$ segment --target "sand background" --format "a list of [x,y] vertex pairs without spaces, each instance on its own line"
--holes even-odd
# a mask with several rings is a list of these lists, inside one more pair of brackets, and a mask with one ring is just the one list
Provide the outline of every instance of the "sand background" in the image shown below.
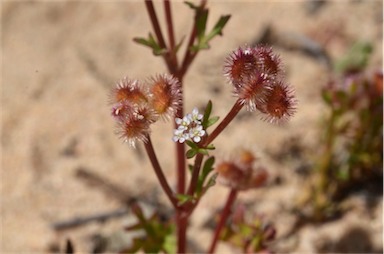
[[[153,57],[150,50],[134,43],[132,37],[146,37],[151,27],[142,1],[24,1],[16,2],[6,1],[1,4],[2,73],[1,194],[1,253],[38,253],[49,250],[49,246],[62,245],[66,237],[70,237],[79,251],[90,252],[90,235],[95,234],[111,235],[120,230],[129,218],[112,219],[104,223],[90,223],[79,228],[58,233],[51,229],[51,223],[121,208],[122,204],[118,200],[79,180],[75,173],[80,169],[88,170],[123,188],[132,196],[153,196],[156,191],[159,201],[167,205],[167,201],[159,191],[155,176],[141,147],[135,150],[122,143],[114,133],[115,129],[108,104],[108,95],[115,83],[124,76],[141,79],[166,71],[162,59]],[[328,2],[312,13],[306,1],[232,1],[209,1],[210,13],[208,27],[212,27],[221,14],[231,14],[232,17],[224,31],[224,36],[215,38],[211,43],[211,49],[200,53],[185,78],[185,108],[187,112],[196,106],[202,108],[210,98],[214,104],[213,114],[224,117],[235,101],[222,73],[223,61],[230,52],[239,46],[252,43],[268,24],[278,31],[304,35],[324,46],[332,59],[339,58],[355,41],[364,40],[373,43],[375,50],[369,65],[374,69],[382,67],[382,1],[352,1]],[[244,145],[260,151],[264,165],[268,166],[272,176],[278,175],[285,180],[283,185],[243,194],[239,197],[254,204],[254,210],[264,214],[277,225],[278,234],[286,233],[293,224],[294,216],[283,209],[300,193],[303,180],[295,175],[293,164],[280,164],[272,160],[269,154],[286,146],[290,137],[299,137],[302,143],[309,146],[316,144],[322,115],[326,112],[320,97],[320,89],[330,76],[325,65],[299,52],[276,47],[284,63],[287,79],[295,89],[299,103],[297,113],[286,125],[276,126],[260,121],[257,114],[245,114],[234,122],[215,143],[217,158],[224,158],[233,150]],[[358,228],[367,238],[356,235],[354,240],[348,240],[348,248],[365,252],[382,249],[382,200],[370,212],[364,208],[362,198],[352,197],[353,209],[337,221],[321,225],[309,225],[304,227],[292,238],[280,241],[278,251],[317,252],[322,245],[335,246],[351,229]],[[208,215],[221,206],[229,190],[218,185],[202,200],[199,210],[192,219],[191,237],[204,249],[208,244],[210,230],[202,226]],[[153,128],[153,141],[162,165],[171,182],[175,179],[171,123],[157,123]],[[178,40],[190,32],[193,12],[179,0],[172,5],[175,23],[175,32]],[[164,20],[160,2],[155,2],[160,20]],[[221,244],[218,251],[232,253],[233,249]]]

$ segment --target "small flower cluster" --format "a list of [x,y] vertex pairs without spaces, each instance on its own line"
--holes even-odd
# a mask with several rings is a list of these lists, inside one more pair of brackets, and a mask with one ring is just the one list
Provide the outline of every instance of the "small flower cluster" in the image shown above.
[[224,68],[224,74],[228,79],[234,88],[234,93],[247,108],[250,111],[258,110],[265,115],[264,119],[273,122],[285,121],[294,114],[295,110],[296,102],[292,89],[282,81],[283,73],[279,57],[273,53],[271,48],[262,46],[257,46],[253,48],[249,47],[244,48],[240,48],[233,52],[227,59]]
[[203,119],[203,115],[199,113],[198,109],[194,107],[193,111],[182,118],[175,118],[175,121],[178,126],[174,131],[173,141],[176,142],[183,143],[187,140],[192,140],[196,143],[200,142],[202,137],[205,135],[205,130],[204,130],[202,125],[201,124],[201,120]]
[[118,128],[118,132],[123,140],[130,143],[130,145],[135,146],[135,141],[140,141],[147,142],[150,130],[150,126],[160,118],[167,119],[175,115],[181,104],[182,98],[179,81],[171,75],[164,74],[152,78],[147,82],[143,83],[137,80],[132,80],[125,78],[118,82],[116,88],[111,92],[112,115],[117,122]]
[[244,149],[240,149],[237,153],[236,157],[234,159],[222,162],[216,166],[216,170],[219,175],[219,182],[234,189],[239,190],[246,190],[251,188],[255,188],[259,187],[265,183],[268,177],[267,171],[261,166],[256,167],[254,166],[256,158],[251,151]]

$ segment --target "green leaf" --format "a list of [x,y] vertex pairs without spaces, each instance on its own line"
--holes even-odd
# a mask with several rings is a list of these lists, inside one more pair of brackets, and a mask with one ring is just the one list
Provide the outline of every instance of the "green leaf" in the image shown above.
[[182,205],[194,199],[193,196],[192,196],[185,194],[177,194],[176,197],[178,200],[178,205]]
[[336,71],[343,73],[343,72],[363,70],[367,65],[372,52],[373,52],[373,47],[371,43],[367,42],[359,41],[354,44],[349,50],[343,58],[339,60],[335,63],[335,67]]
[[207,128],[211,126],[216,123],[219,119],[219,116],[215,116],[215,117],[210,118],[207,123]]
[[199,6],[198,6],[193,3],[188,1],[184,1],[184,4],[188,5],[189,7],[195,10],[199,9]]
[[196,14],[196,27],[197,37],[199,42],[203,41],[205,35],[207,19],[208,17],[208,10],[206,9],[197,9]]
[[204,28],[204,34],[201,33],[203,32],[198,30],[198,43],[197,45],[193,45],[191,48],[192,51],[198,51],[202,49],[209,49],[209,41],[213,39],[214,37],[218,35],[222,35],[222,31],[224,27],[230,18],[232,16],[228,15],[224,15],[226,16],[221,16],[220,18],[212,30],[208,35],[205,35],[205,25]]
[[186,144],[193,149],[198,149],[199,148],[197,144],[189,140],[186,140]]
[[193,171],[194,166],[192,164],[188,164],[188,168],[190,173],[194,172]]
[[202,176],[201,174],[202,179],[205,179],[207,175],[211,172],[212,172],[214,163],[215,162],[215,158],[212,156],[213,157],[209,157],[205,162],[202,170]]
[[187,160],[188,159],[193,158],[198,152],[198,150],[194,149],[189,149],[186,153]]
[[206,42],[210,41],[213,38],[217,35],[222,35],[222,31],[229,19],[230,19],[231,15],[223,15],[225,16],[221,16],[217,23],[215,25],[211,32],[205,37]]
[[147,39],[141,37],[137,37],[132,40],[137,43],[148,47],[152,49],[154,55],[158,56],[159,55],[163,55],[166,51],[166,49],[165,48],[161,48],[155,40],[155,39],[150,32]]
[[215,150],[215,146],[213,144],[209,144],[206,148],[208,150]]
[[199,148],[197,151],[198,153],[208,156],[209,154],[207,149],[203,148]]
[[171,233],[171,234],[166,235],[165,240],[164,238],[163,248],[166,253],[171,253],[169,254],[177,253],[177,241],[176,236],[174,233],[173,235],[171,230]]
[[215,163],[215,159],[212,155],[212,157],[210,157],[205,161],[201,174],[200,174],[197,186],[196,191],[198,194],[198,195],[200,194],[203,187],[205,181],[208,175],[212,172],[214,168],[213,167],[214,161]]
[[176,54],[178,52],[183,42],[184,42],[185,36],[183,36],[183,37],[177,45],[176,45],[174,50]]
[[333,101],[332,100],[332,95],[330,91],[325,89],[324,89],[321,94],[324,102],[328,105],[331,106]]
[[209,100],[205,109],[205,110],[202,121],[202,126],[203,126],[205,130],[207,127],[208,120],[211,114],[212,108],[212,102],[213,101]]
[[218,175],[218,173],[216,173],[210,177],[207,184],[204,188],[207,189],[215,185],[216,183],[216,179]]
[[143,228],[142,222],[141,224],[140,222],[129,226],[124,227],[124,230],[129,231],[139,230]]

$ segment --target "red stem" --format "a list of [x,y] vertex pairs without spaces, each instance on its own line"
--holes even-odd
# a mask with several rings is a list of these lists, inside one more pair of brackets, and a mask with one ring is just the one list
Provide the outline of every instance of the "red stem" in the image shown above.
[[176,198],[174,196],[173,192],[170,187],[166,179],[159,163],[153,147],[152,142],[148,134],[147,138],[147,142],[144,142],[144,145],[149,158],[151,162],[152,166],[159,181],[163,190],[164,190],[169,199],[175,208],[177,208],[178,207]]
[[207,138],[203,145],[203,147],[205,147],[211,143],[229,124],[239,112],[242,108],[245,105],[239,100],[237,100],[232,108],[228,113],[226,116],[220,123]]
[[214,252],[216,248],[219,237],[222,230],[228,218],[231,213],[231,208],[237,196],[237,190],[233,189],[232,188],[229,194],[224,208],[221,214],[221,216],[218,224],[215,230],[213,239],[212,240],[208,253],[214,253]]
[[159,46],[167,51],[163,56],[165,62],[170,73],[175,73],[177,68],[171,62],[170,57],[169,50],[166,45],[158,20],[154,7],[152,0],[144,0],[151,22],[152,25],[157,39]]
[[177,227],[177,253],[186,253],[187,245],[187,239],[186,235],[188,223],[188,214],[185,214],[179,210],[176,215]]
[[175,71],[176,70],[178,69],[177,55],[176,57],[175,41],[174,30],[173,25],[171,8],[169,0],[164,0],[164,5],[166,21],[168,34],[169,40],[169,51],[171,59],[171,64]]
[[[193,52],[189,49],[193,46],[193,44],[196,38],[196,18],[195,20],[192,29],[190,37],[185,54],[179,73],[182,75],[184,75],[188,69],[189,66],[197,55],[197,52]],[[207,2],[207,0],[202,0],[200,4],[199,8],[203,9],[205,6]]]
[[[209,145],[229,124],[239,112],[242,108],[244,104],[239,100],[238,100],[231,109],[226,116],[220,123],[206,139],[201,147],[205,147]],[[193,170],[189,188],[188,191],[188,195],[193,195],[196,189],[200,172],[203,155],[199,153],[196,156]]]
[[158,40],[159,46],[162,48],[166,48],[166,46],[162,33],[157,17],[152,0],[145,0],[145,4],[154,30],[156,37]]

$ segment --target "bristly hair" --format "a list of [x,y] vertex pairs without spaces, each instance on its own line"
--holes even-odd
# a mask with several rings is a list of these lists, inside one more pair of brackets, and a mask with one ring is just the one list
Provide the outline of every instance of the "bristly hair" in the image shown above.
[[179,80],[173,76],[168,74],[164,74],[162,75],[157,75],[156,77],[152,77],[149,81],[149,91],[151,95],[149,102],[151,106],[160,117],[165,120],[168,120],[175,115],[180,108],[182,104],[182,94]]
[[111,96],[110,100],[112,104],[118,103],[123,101],[127,101],[132,104],[142,105],[143,104],[147,103],[149,100],[149,95],[147,87],[139,81],[137,80],[132,80],[125,77],[116,84],[116,88],[113,89],[110,98]]
[[295,99],[294,90],[289,86],[281,81],[275,83],[271,90],[268,93],[265,98],[266,100],[264,106],[259,110],[266,115],[262,118],[265,120],[272,123],[283,123],[287,121],[296,111],[297,100]]

